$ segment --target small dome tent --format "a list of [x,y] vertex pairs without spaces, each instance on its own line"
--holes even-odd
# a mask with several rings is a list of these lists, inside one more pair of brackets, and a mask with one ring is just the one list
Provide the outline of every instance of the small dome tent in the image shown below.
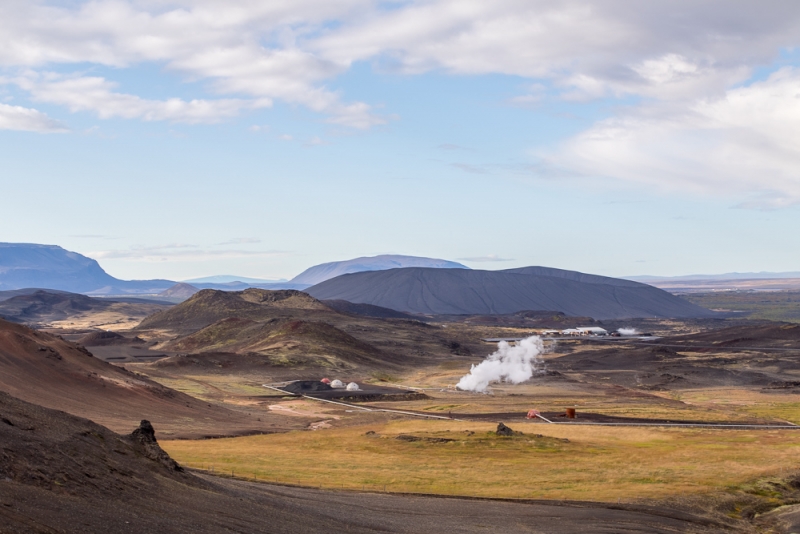
[[330,384],[331,387],[335,389],[341,389],[346,388],[344,384],[341,380],[335,379]]
[[359,391],[359,387],[357,383],[353,382],[351,382],[347,384],[346,389],[348,391]]

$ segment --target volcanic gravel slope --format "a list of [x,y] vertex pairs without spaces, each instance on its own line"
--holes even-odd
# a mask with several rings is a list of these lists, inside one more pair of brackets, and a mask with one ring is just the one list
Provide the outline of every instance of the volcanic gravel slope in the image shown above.
[[282,416],[270,416],[270,420],[262,422],[247,415],[211,405],[95,358],[84,348],[54,336],[19,325],[0,320],[0,389],[24,400],[48,407],[62,409],[76,415],[88,418],[117,430],[125,430],[144,418],[153,421],[163,432],[175,437],[197,437],[273,431],[284,428]]
[[568,271],[532,267],[505,271],[481,271],[477,270],[408,268],[343,275],[308,288],[306,292],[321,300],[341,299],[357,303],[371,304],[410,313],[464,315],[507,314],[525,310],[549,310],[562,312],[568,315],[590,317],[597,319],[711,317],[714,313],[654,287],[630,281],[603,277]]
[[298,533],[409,533],[426,532],[471,533],[498,531],[510,533],[606,533],[610,532],[653,533],[737,530],[734,521],[716,520],[673,509],[659,507],[548,502],[522,503],[446,498],[432,498],[349,492],[336,492],[276,486],[194,475],[179,468],[160,449],[147,424],[123,437],[93,422],[33,405],[0,392],[0,530],[4,533],[54,532],[195,533],[239,532]]

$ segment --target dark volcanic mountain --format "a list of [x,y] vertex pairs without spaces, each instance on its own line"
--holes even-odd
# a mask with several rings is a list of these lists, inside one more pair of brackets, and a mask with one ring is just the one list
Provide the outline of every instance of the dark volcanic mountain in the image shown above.
[[25,288],[37,288],[54,289],[79,293],[110,294],[141,293],[156,293],[170,287],[176,283],[165,280],[125,281],[114,278],[105,272],[95,260],[74,252],[68,251],[59,246],[21,243],[0,243],[0,290],[11,290]]
[[404,312],[427,314],[469,315],[507,314],[525,310],[553,310],[572,316],[583,316],[598,319],[712,317],[714,313],[654,287],[635,282],[543,267],[530,267],[503,271],[489,271],[454,269],[405,268],[343,275],[311,287],[306,292],[321,300],[343,300],[380,306]]

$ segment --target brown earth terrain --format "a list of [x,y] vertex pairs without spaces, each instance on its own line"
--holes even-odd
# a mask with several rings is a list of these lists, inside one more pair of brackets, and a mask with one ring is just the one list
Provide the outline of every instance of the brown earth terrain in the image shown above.
[[629,388],[660,391],[729,386],[748,387],[767,390],[800,390],[800,325],[784,323],[762,323],[731,326],[697,333],[662,337],[657,339],[620,341],[609,338],[579,342],[558,342],[555,353],[547,362],[547,368],[573,378],[594,381],[601,380]]
[[23,400],[47,407],[60,409],[79,416],[89,418],[114,430],[123,431],[142,419],[149,419],[159,426],[164,434],[176,437],[200,437],[276,431],[294,427],[292,421],[279,416],[264,418],[212,405],[154,382],[147,378],[95,358],[87,349],[49,334],[36,331],[24,326],[0,320],[0,389]]
[[[42,387],[13,390],[27,400],[92,418],[124,434],[144,418],[153,420],[160,437],[194,437],[298,429],[364,434],[364,428],[410,421],[428,422],[414,414],[468,420],[470,425],[502,419],[541,431],[545,423],[532,423],[523,419],[530,407],[556,418],[567,406],[578,407],[579,421],[612,422],[800,423],[800,349],[800,328],[790,324],[716,319],[596,321],[543,312],[522,312],[505,316],[436,316],[421,320],[373,316],[331,306],[297,291],[248,290],[234,294],[205,289],[181,304],[149,316],[134,330],[113,333],[77,331],[64,336],[90,344],[97,357],[125,363],[126,370],[86,356],[80,348],[56,337],[24,329],[37,343],[31,351],[0,338],[0,346],[21,357],[9,369],[39,364],[31,373],[0,379],[0,390],[45,377]],[[276,517],[270,531],[280,532],[285,516],[275,511],[284,506],[319,521],[343,522],[354,532],[373,532],[385,516],[387,532],[437,531],[472,532],[488,525],[469,515],[469,501],[288,488],[203,477],[225,495],[233,491],[257,519],[265,502],[279,503],[262,517]],[[560,501],[524,505],[532,512],[503,512],[519,519],[503,528],[513,532],[565,531],[614,532],[627,528],[635,532],[779,529],[775,519],[754,516],[794,499],[794,482],[788,481],[767,504],[748,494],[747,508],[722,499],[730,509],[687,503],[660,505],[651,500],[617,506]],[[531,381],[520,385],[496,384],[488,395],[457,391],[452,386],[497,346],[480,339],[501,337],[520,338],[550,327],[562,328],[590,325],[608,328],[631,327],[654,334],[650,339],[586,338],[548,341],[542,369]],[[284,395],[261,385],[291,380],[318,380],[324,376],[363,384],[365,397],[340,405]],[[163,514],[176,514],[179,506],[221,528],[230,524],[201,512],[181,490],[163,501]],[[51,366],[48,346],[72,363],[72,350],[97,363],[74,372],[42,367],[37,355]],[[155,402],[143,392],[155,386],[179,396],[180,402]],[[94,389],[92,372],[125,382],[126,396],[110,386],[118,383],[100,378],[104,391]],[[309,477],[295,459],[284,459],[283,469],[305,481]],[[263,526],[256,519],[236,519],[236,529],[258,532]],[[298,446],[317,433],[286,434]],[[635,476],[631,486],[649,490],[663,482],[638,482]],[[471,518],[469,526],[443,515],[459,513]],[[416,481],[385,475],[401,488]],[[774,515],[790,525],[792,510]],[[167,444],[206,443],[218,454],[213,442],[172,441]],[[746,476],[760,476],[764,467],[752,467]],[[437,444],[421,441],[418,454]],[[331,464],[329,477],[347,467]],[[781,447],[793,447],[791,437],[781,438]],[[695,519],[674,516],[679,507]],[[613,491],[625,496],[628,490],[618,484]],[[599,451],[615,446],[613,440],[603,444]],[[0,366],[9,357],[0,350]],[[457,491],[470,496],[470,486]],[[326,478],[324,487],[338,488]],[[481,515],[496,513],[489,506]],[[235,457],[224,461],[240,465]],[[554,518],[548,523],[536,515]]]
[[751,532],[750,522],[733,520],[719,513],[709,513],[677,506],[619,505],[563,501],[509,501],[392,495],[366,492],[334,492],[194,475],[177,465],[160,449],[150,426],[144,423],[130,435],[119,435],[95,423],[60,412],[39,407],[0,393],[0,516],[3,532],[214,532],[327,533],[334,532],[371,533],[447,532],[469,533],[500,529],[512,533],[625,532],[659,533],[712,531]]
[[105,330],[122,330],[132,328],[147,316],[169,307],[171,304],[130,298],[128,302],[120,302],[71,293],[39,290],[32,293],[25,293],[0,301],[0,318],[42,328],[101,328]]

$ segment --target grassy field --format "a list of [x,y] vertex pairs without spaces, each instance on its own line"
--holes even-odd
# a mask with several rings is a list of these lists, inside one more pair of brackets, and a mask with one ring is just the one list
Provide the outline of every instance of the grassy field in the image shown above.
[[693,293],[681,294],[680,296],[693,303],[709,309],[745,312],[740,315],[749,319],[757,319],[777,321],[800,322],[800,292],[794,291],[722,291],[707,293]]
[[714,412],[724,412],[732,416],[737,414],[745,418],[761,418],[774,421],[787,421],[800,426],[800,399],[797,394],[789,393],[766,393],[740,388],[713,388],[711,389],[689,390],[678,392],[670,392],[670,396],[697,408],[704,408]]
[[[494,425],[414,420],[351,428],[198,441],[163,441],[162,446],[178,461],[186,465],[265,480],[326,488],[365,489],[410,492],[516,498],[572,499],[610,501],[665,497],[680,494],[717,490],[796,466],[800,445],[800,432],[590,427],[569,427],[520,424],[526,435],[504,438],[493,435]],[[454,440],[449,442],[416,441],[409,442],[396,439],[400,434]]]

